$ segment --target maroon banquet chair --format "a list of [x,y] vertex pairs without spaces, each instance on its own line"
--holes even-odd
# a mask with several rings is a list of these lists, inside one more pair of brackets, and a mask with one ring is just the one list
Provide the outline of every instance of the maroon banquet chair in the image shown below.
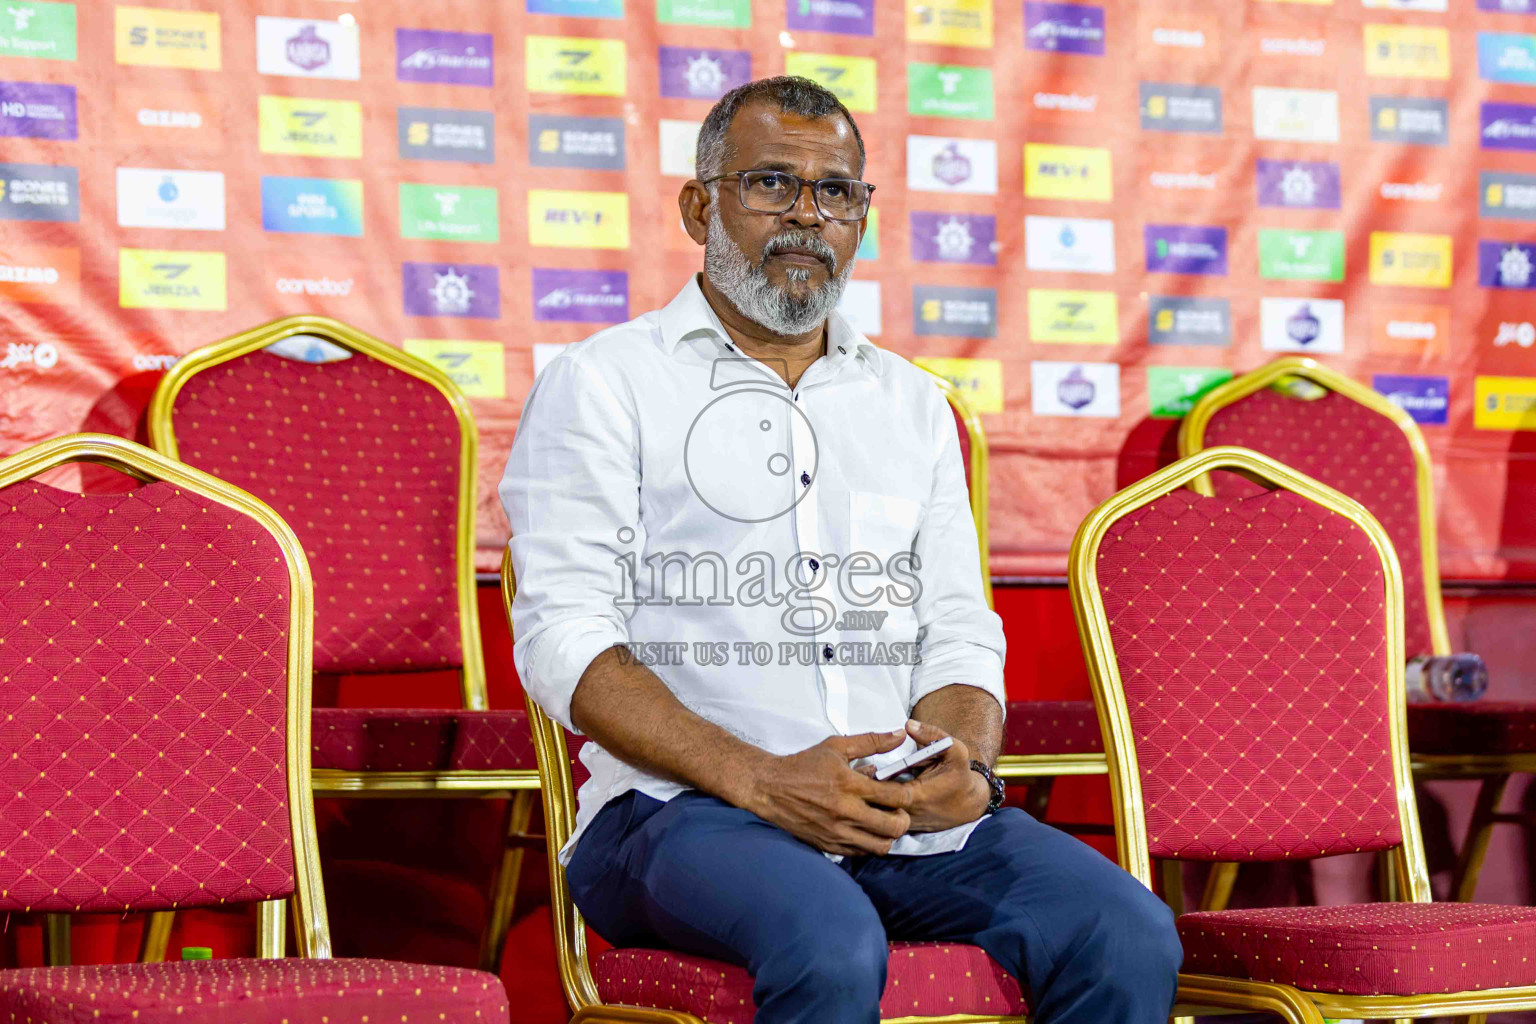
[[[0,1019],[27,1024],[104,1021],[294,1024],[397,1020],[506,1021],[508,1004],[499,978],[481,971],[370,960],[332,959],[318,860],[307,752],[312,593],[307,564],[295,536],[271,509],[244,492],[120,438],[83,434],[39,444],[0,463],[0,751],[0,894],[0,910],[9,913],[128,913],[258,903],[258,958],[0,970]],[[34,479],[51,468],[74,461],[112,465],[140,482],[132,491],[87,495],[66,492]],[[287,899],[301,959],[283,958]]]
[[[1228,382],[1203,396],[1180,427],[1180,452],[1187,455],[1211,445],[1235,444],[1267,454],[1354,498],[1368,509],[1390,536],[1401,564],[1405,588],[1406,655],[1452,654],[1441,598],[1431,465],[1423,436],[1410,416],[1377,392],[1308,358],[1288,356]],[[1531,824],[1525,815],[1498,812],[1498,804],[1511,774],[1536,772],[1536,701],[1482,700],[1465,704],[1423,703],[1408,708],[1408,742],[1417,779],[1478,779],[1483,780],[1456,869],[1453,891],[1456,900],[1471,900],[1494,824]],[[1227,474],[1217,480],[1217,493],[1238,495],[1253,490],[1251,484]],[[1230,867],[1212,874],[1230,890]]]
[[488,709],[474,576],[477,434],[467,400],[442,370],[333,319],[294,315],[193,351],[178,362],[160,383],[149,411],[149,431],[154,448],[254,493],[284,516],[304,546],[316,583],[314,670],[321,675],[420,673],[453,669],[460,677],[459,709],[314,708],[313,780],[317,797],[351,797],[508,799],[507,839],[492,890],[479,958],[482,969],[499,970],[525,844],[537,841],[525,835],[538,779],[523,709]]

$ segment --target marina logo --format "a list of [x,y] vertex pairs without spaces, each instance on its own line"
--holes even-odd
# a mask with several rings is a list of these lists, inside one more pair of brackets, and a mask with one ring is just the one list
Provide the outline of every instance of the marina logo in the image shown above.
[[1025,47],[1029,50],[1098,56],[1104,55],[1106,40],[1104,7],[1070,3],[1040,2],[1036,0],[1025,0]]
[[464,85],[490,87],[494,84],[493,38],[491,34],[419,29],[396,28],[396,76],[399,81]]
[[628,305],[629,301],[627,273],[622,271],[580,270],[533,268],[532,275],[534,320],[598,323],[615,323],[629,320]]
[[1415,422],[1426,425],[1445,425],[1448,420],[1449,396],[1449,381],[1446,377],[1432,376],[1375,374],[1372,379],[1373,388],[1408,413]]

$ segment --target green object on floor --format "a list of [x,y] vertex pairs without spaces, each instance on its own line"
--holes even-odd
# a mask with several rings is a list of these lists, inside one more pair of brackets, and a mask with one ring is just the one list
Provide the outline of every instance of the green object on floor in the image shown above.
[[181,957],[182,961],[203,960],[212,960],[212,949],[208,947],[200,947],[190,946],[182,948]]

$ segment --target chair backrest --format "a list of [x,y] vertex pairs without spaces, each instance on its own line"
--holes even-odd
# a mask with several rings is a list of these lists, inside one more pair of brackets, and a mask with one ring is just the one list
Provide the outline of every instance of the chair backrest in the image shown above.
[[[150,437],[157,450],[228,480],[267,501],[286,518],[303,543],[316,580],[315,671],[326,673],[374,673],[460,669],[465,707],[487,707],[474,587],[476,432],[466,399],[438,368],[331,319],[302,316],[285,318],[195,351],[177,362],[156,391],[149,415]],[[268,351],[269,346],[297,335],[314,335],[341,347],[351,357],[310,363]]]
[[[1234,445],[1259,451],[1345,493],[1365,506],[1390,535],[1401,566],[1405,590],[1405,650],[1409,656],[1451,652],[1441,601],[1435,530],[1431,464],[1421,432],[1409,414],[1380,394],[1305,357],[1285,357],[1231,381],[1204,395],[1180,427],[1180,454],[1187,456],[1207,446]],[[1251,493],[1251,485],[1229,476],[1215,493]]]
[[951,380],[925,368],[950,404],[958,434],[961,456],[964,464],[969,501],[978,538],[983,585],[988,607],[994,606],[990,569],[988,445],[981,421],[967,404],[959,388]]
[[[1185,458],[1112,497],[1087,517],[1072,544],[1070,585],[1110,760],[1122,864],[1150,885],[1150,857],[1223,861],[1286,860],[1396,847],[1416,898],[1429,895],[1408,768],[1404,719],[1401,577],[1388,535],[1359,503],[1262,455],[1227,446]],[[1244,497],[1209,497],[1182,488],[1212,469],[1245,473],[1262,488]]]
[[[270,508],[234,487],[120,438],[82,434],[38,445],[0,461],[0,751],[0,860],[0,907],[9,912],[149,911],[297,897],[299,950],[306,955],[330,954],[319,874],[308,764],[311,594],[307,568],[298,540]],[[34,478],[57,465],[86,461],[114,466],[142,481],[134,490],[86,495],[59,490]]]

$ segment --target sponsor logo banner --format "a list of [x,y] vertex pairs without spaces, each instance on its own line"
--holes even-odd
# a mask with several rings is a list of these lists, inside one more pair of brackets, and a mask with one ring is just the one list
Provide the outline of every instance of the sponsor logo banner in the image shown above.
[[124,248],[120,250],[119,268],[120,282],[119,303],[122,308],[153,308],[212,311],[226,310],[226,258],[223,252],[153,250]]
[[407,262],[402,265],[402,288],[404,313],[409,316],[435,317],[439,316],[495,319],[500,316],[498,267],[463,263],[437,263]]
[[1026,0],[1024,7],[1026,49],[1039,51],[1104,56],[1106,37],[1104,7],[1081,4]]
[[0,220],[67,222],[78,222],[80,218],[78,171],[72,166],[8,163],[0,163]]
[[909,42],[916,42],[990,48],[993,44],[993,0],[906,0],[906,37]]
[[221,172],[118,167],[116,171],[117,217],[119,227],[168,228],[182,230],[223,231],[226,225],[225,204],[225,175]]
[[850,279],[837,306],[837,311],[854,330],[868,337],[878,337],[882,331],[882,315],[880,282]]
[[0,56],[72,61],[77,58],[76,26],[76,5],[72,3],[48,2],[41,0],[11,0],[0,13]]
[[1255,86],[1252,91],[1254,135],[1258,140],[1337,143],[1339,139],[1338,95],[1336,91]]
[[81,256],[78,249],[30,245],[0,240],[0,300],[26,304],[77,305],[79,301]]
[[1328,41],[1326,37],[1313,35],[1287,34],[1285,35],[1264,35],[1259,38],[1258,49],[1259,56],[1264,57],[1319,59],[1327,53]]
[[662,118],[658,122],[658,133],[660,173],[664,176],[691,178],[694,174],[698,135],[701,128],[701,122]]
[[115,60],[119,64],[206,70],[220,70],[221,66],[220,16],[215,13],[170,10],[154,8],[118,6],[115,10]]
[[1448,420],[1449,398],[1449,379],[1441,376],[1375,374],[1372,381],[1373,388],[1411,416],[1418,423],[1428,425],[1445,425]]
[[1115,249],[1113,220],[1066,218],[1030,215],[1025,218],[1026,236],[1026,267],[1030,270],[1108,274],[1115,272]]
[[969,408],[979,415],[1000,414],[1004,408],[1003,372],[1001,361],[994,359],[931,357],[920,356],[913,359],[914,363],[949,380],[963,395]]
[[1481,240],[1478,244],[1478,280],[1482,287],[1491,288],[1525,290],[1536,288],[1536,275],[1532,274],[1536,266],[1536,245],[1522,243]]
[[1226,276],[1228,270],[1227,249],[1227,232],[1225,227],[1147,224],[1144,229],[1145,263],[1148,272]]
[[865,230],[856,253],[856,259],[860,261],[872,261],[878,259],[880,250],[879,211],[877,207],[871,206],[865,221]]
[[1536,220],[1536,175],[1484,170],[1480,173],[1479,212],[1482,217],[1497,219]]
[[786,74],[806,77],[821,84],[836,95],[851,112],[873,112],[876,108],[877,93],[876,82],[876,62],[874,58],[820,54],[792,51],[786,54]]
[[1446,146],[1448,139],[1448,101],[1444,99],[1417,97],[1371,96],[1369,100],[1371,124],[1371,137],[1373,141],[1418,145]]
[[1343,231],[1317,231],[1282,229],[1260,229],[1259,234],[1259,254],[1260,276],[1267,279],[1304,280],[1340,282],[1344,276],[1345,247]]
[[1536,378],[1523,377],[1477,376],[1474,380],[1474,428],[1487,430],[1536,430]]
[[1393,305],[1373,308],[1371,312],[1372,325],[1371,348],[1372,353],[1408,358],[1423,359],[1442,357],[1445,353],[1450,329],[1449,309],[1444,306],[1410,305]]
[[363,235],[363,188],[361,180],[262,176],[262,220],[264,231],[358,237]]
[[621,271],[532,268],[532,283],[534,319],[541,321],[565,321],[595,323],[615,323],[629,320],[628,273]]
[[788,0],[786,25],[789,29],[815,31],[865,36],[874,35],[874,0]]
[[574,117],[530,114],[528,127],[529,161],[532,166],[568,167],[601,170],[622,170],[625,166],[625,124],[622,118]]
[[1107,202],[1113,199],[1113,186],[1110,151],[1106,149],[1027,142],[1024,147],[1025,181],[1025,196],[1033,198],[1077,200]]
[[1094,113],[1098,108],[1099,96],[1093,93],[1085,94],[1075,92],[1065,93],[1049,92],[1041,90],[1034,93],[1031,98],[1034,108],[1040,112],[1061,116],[1080,116]]
[[526,0],[526,9],[528,13],[538,13],[572,17],[583,17],[613,19],[622,19],[624,15],[623,0]]
[[1222,133],[1222,98],[1220,88],[1173,83],[1141,82],[1140,87],[1140,124],[1143,131],[1182,132],[1217,134]]
[[536,246],[623,249],[629,246],[628,193],[529,189],[528,197],[529,244]]
[[1536,84],[1536,34],[1481,32],[1477,36],[1479,76],[1484,80],[1522,84]]
[[935,335],[980,338],[995,338],[997,327],[997,294],[995,289],[928,285],[913,285],[914,334],[921,336]]
[[1362,6],[1368,9],[1381,9],[1402,10],[1426,12],[1446,12],[1448,0],[1362,0]]
[[526,87],[531,92],[622,96],[626,89],[626,48],[623,40],[572,37],[528,36],[525,41]]
[[504,344],[498,341],[477,341],[450,339],[405,339],[402,346],[405,352],[425,360],[444,372],[466,397],[489,399],[507,398]]
[[1043,361],[1031,361],[1031,406],[1033,415],[1103,418],[1118,418],[1121,410],[1120,391],[1120,365],[1113,363],[1086,363]]
[[1499,102],[1484,102],[1480,108],[1480,139],[1482,148],[1518,151],[1536,151],[1536,105]]
[[1525,14],[1536,13],[1536,0],[1477,0],[1477,8],[1481,10],[1510,13],[1521,13]]
[[0,81],[0,136],[37,138],[55,140],[74,140],[79,136],[75,86],[38,83]]
[[989,265],[997,265],[996,216],[920,211],[911,211],[910,218],[912,260],[918,261]]
[[1370,236],[1370,282],[1376,284],[1431,288],[1450,288],[1452,272],[1452,238],[1448,235],[1372,232]]
[[1030,339],[1037,343],[1097,344],[1116,345],[1119,340],[1116,294],[1112,292],[1096,291],[1030,289],[1028,293],[1028,314]]
[[115,95],[115,141],[124,146],[141,145],[186,155],[205,155],[221,152],[224,147],[224,116],[218,96],[187,91],[157,90],[118,86]]
[[360,34],[358,26],[329,19],[312,20],[257,15],[257,67],[260,74],[297,77],[354,80],[360,79]]
[[1499,321],[1492,343],[1495,348],[1514,345],[1527,349],[1536,344],[1536,325],[1529,321]]
[[52,342],[43,342],[35,344],[7,342],[5,354],[0,360],[0,370],[13,369],[24,366],[30,366],[40,371],[50,370],[58,364],[60,357],[59,347]]
[[994,96],[992,72],[990,68],[911,62],[908,66],[908,112],[913,115],[989,120],[994,117]]
[[1341,189],[1339,164],[1330,162],[1286,161],[1259,158],[1256,165],[1256,180],[1258,200],[1260,206],[1323,209],[1339,209],[1341,204]]
[[273,279],[274,290],[281,296],[301,296],[307,298],[320,298],[329,297],[344,298],[350,296],[354,287],[355,281],[352,277],[334,279],[326,276],[316,278],[278,276]]
[[1366,24],[1364,28],[1366,75],[1380,77],[1444,79],[1450,78],[1449,34],[1446,28],[1410,25]]
[[669,97],[714,100],[752,79],[750,52],[743,50],[697,49],[662,45],[658,50],[658,67],[661,97]]
[[751,0],[657,0],[657,22],[669,24],[687,24],[721,28],[749,28],[751,24]]
[[498,192],[496,188],[423,184],[401,182],[399,186],[399,207],[402,238],[492,243],[499,241],[499,215]]
[[1233,377],[1232,371],[1223,368],[1154,366],[1148,368],[1148,392],[1150,415],[1155,419],[1180,419],[1191,412],[1196,402],[1208,392]]
[[416,107],[400,107],[397,111],[397,129],[400,158],[450,162],[495,163],[495,117],[491,111],[462,110]]
[[474,33],[420,29],[396,28],[396,78],[400,81],[465,85],[491,87],[494,83],[493,37],[488,33]]
[[907,140],[907,160],[908,188],[913,190],[963,193],[968,194],[997,194],[997,154],[995,140],[948,138],[917,135],[908,135]]
[[1218,298],[1153,295],[1149,301],[1149,343],[1153,345],[1195,347],[1228,347],[1231,343],[1231,316],[1229,299]]
[[1341,300],[1302,298],[1266,298],[1261,299],[1261,347],[1269,351],[1293,351],[1339,353],[1344,351],[1344,305]]
[[1379,183],[1378,192],[1383,199],[1399,201],[1432,203],[1439,201],[1444,191],[1443,184],[1436,182],[1397,182],[1386,181]]
[[317,99],[264,95],[258,98],[259,148],[263,153],[350,158],[361,158],[362,124],[361,105],[355,101]]

